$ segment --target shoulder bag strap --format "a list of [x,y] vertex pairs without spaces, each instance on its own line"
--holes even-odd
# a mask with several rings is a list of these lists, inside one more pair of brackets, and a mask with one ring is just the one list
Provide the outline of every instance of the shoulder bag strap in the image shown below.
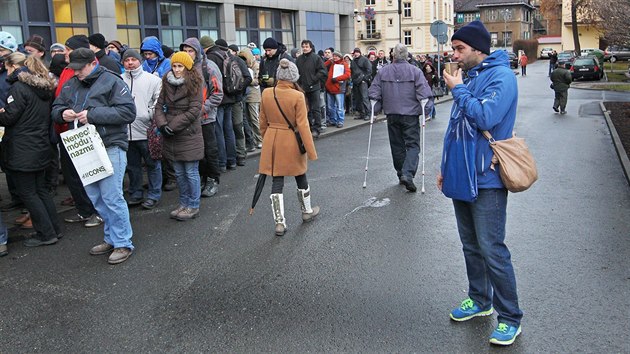
[[490,132],[486,130],[485,130],[483,131],[482,132],[483,136],[488,140],[490,144],[494,143],[495,141]]
[[276,92],[276,87],[274,86],[273,88],[274,98],[276,102],[277,106],[286,122],[288,124],[289,128],[295,132],[296,132],[296,129],[290,122],[283,111],[277,99]]

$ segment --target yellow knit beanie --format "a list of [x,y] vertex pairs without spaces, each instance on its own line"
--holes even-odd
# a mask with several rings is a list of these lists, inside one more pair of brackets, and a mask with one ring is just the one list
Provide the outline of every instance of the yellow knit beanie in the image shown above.
[[171,59],[171,64],[175,63],[179,63],[183,65],[187,70],[191,70],[193,66],[194,62],[193,61],[189,54],[183,51],[178,51],[171,56],[170,61]]

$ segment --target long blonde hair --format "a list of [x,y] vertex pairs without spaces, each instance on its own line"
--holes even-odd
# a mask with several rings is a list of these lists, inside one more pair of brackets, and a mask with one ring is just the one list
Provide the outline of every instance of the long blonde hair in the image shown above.
[[5,61],[5,65],[16,65],[22,67],[26,66],[31,74],[41,77],[48,78],[48,70],[41,60],[39,58],[32,56],[27,56],[20,52],[14,52],[6,57]]

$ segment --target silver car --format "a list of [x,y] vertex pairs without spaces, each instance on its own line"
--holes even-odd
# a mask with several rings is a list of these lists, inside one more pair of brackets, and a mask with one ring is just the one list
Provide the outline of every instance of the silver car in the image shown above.
[[630,48],[626,47],[618,46],[609,46],[605,51],[605,55],[604,60],[607,61],[615,62],[619,60],[623,60],[627,61],[630,60]]

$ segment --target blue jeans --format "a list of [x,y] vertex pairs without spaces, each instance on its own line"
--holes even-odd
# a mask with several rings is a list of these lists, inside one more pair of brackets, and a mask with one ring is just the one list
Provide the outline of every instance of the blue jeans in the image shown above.
[[390,143],[390,147],[394,166],[398,176],[405,176],[411,178],[415,177],[418,168],[420,148],[420,127],[419,116],[415,115],[401,115],[391,114],[387,116],[387,124]]
[[127,156],[128,161],[127,168],[129,176],[129,186],[128,191],[131,198],[144,198],[143,183],[143,175],[142,160],[144,160],[147,172],[148,182],[148,189],[147,198],[157,201],[161,200],[162,173],[160,160],[153,160],[150,155],[147,140],[141,140],[137,141],[130,141]]
[[104,241],[116,248],[128,248],[133,250],[133,245],[131,240],[133,233],[129,217],[129,212],[127,204],[123,196],[123,182],[127,161],[126,152],[118,146],[113,146],[106,149],[114,169],[114,174],[101,180],[88,185],[84,187],[87,194],[97,211],[104,221]]
[[1,213],[0,215],[0,245],[2,245],[7,244],[8,238],[8,232],[7,228],[2,219]]
[[523,314],[518,305],[516,281],[509,250],[504,242],[505,234],[507,199],[507,189],[479,189],[477,201],[471,203],[453,200],[458,229],[463,248],[469,284],[468,296],[484,310],[489,309],[493,304],[498,313],[498,321],[519,327]]
[[335,124],[344,123],[345,114],[344,103],[345,98],[345,94],[336,94],[326,93],[326,100],[327,104],[326,106],[327,110],[327,114],[330,118],[330,121]]
[[174,161],[173,165],[180,194],[179,195],[180,205],[186,207],[198,209],[200,205],[200,195],[201,191],[199,170],[198,166],[200,161],[194,161],[190,162],[186,161]]
[[232,116],[232,104],[225,104],[219,106],[217,110],[217,115],[215,129],[219,154],[219,163],[220,167],[225,167],[228,165],[236,165],[236,140],[233,127]]

